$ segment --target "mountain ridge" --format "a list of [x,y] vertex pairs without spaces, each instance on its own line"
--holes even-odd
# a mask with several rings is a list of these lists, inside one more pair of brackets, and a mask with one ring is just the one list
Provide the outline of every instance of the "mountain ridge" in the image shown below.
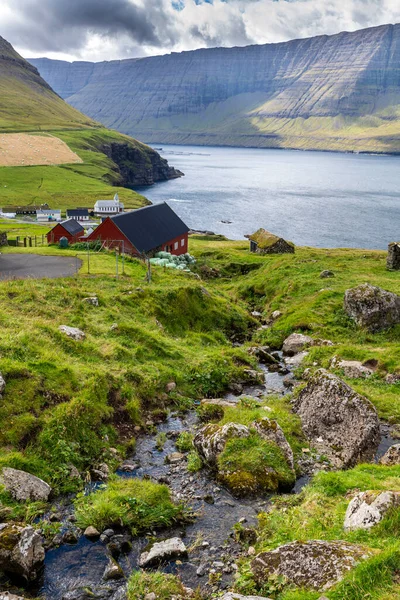
[[168,143],[215,143],[223,145],[243,145],[355,151],[400,152],[400,24],[393,24],[346,33],[294,40],[280,43],[229,48],[202,49],[159,56],[97,63],[52,61],[48,59],[30,59],[44,77],[69,103],[105,124],[149,142]]

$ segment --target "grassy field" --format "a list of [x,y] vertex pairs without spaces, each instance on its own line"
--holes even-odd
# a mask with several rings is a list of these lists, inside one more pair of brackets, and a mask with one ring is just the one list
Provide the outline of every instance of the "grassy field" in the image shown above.
[[[193,275],[154,268],[152,284],[145,282],[146,267],[137,260],[126,260],[125,273],[115,280],[115,257],[104,252],[90,255],[91,272],[88,276],[84,253],[78,253],[84,261],[80,273],[72,279],[0,282],[0,317],[3,332],[0,341],[0,369],[7,383],[0,412],[0,464],[25,469],[47,479],[58,491],[80,487],[69,479],[71,464],[84,473],[99,462],[108,462],[112,469],[117,463],[109,449],[116,446],[121,456],[134,442],[134,425],[142,425],[151,414],[155,419],[170,408],[181,410],[192,406],[195,399],[221,396],[231,382],[243,377],[243,369],[256,364],[245,349],[257,342],[279,348],[284,338],[294,330],[333,341],[333,346],[312,348],[304,366],[327,367],[334,355],[347,359],[378,359],[378,370],[369,380],[347,379],[348,383],[372,401],[383,419],[400,426],[400,384],[388,385],[385,380],[386,373],[400,372],[400,326],[380,334],[370,334],[355,327],[343,311],[344,290],[366,281],[400,294],[399,273],[386,271],[386,253],[361,250],[320,250],[297,247],[295,255],[263,256],[249,254],[247,242],[234,242],[192,236],[189,249],[196,257],[199,280]],[[395,600],[400,592],[397,574],[400,555],[399,534],[399,511],[393,511],[379,526],[366,533],[344,533],[342,525],[347,503],[356,490],[383,489],[400,490],[400,467],[361,465],[347,471],[319,474],[299,496],[276,496],[271,512],[261,516],[256,551],[268,550],[295,539],[344,539],[365,545],[376,553],[325,595],[331,600]],[[124,500],[131,492],[116,486],[88,500],[77,500],[83,525],[87,525],[87,510],[100,526],[116,515],[125,518],[128,525],[136,528],[135,513],[130,513]],[[281,582],[273,581],[262,589],[255,585],[249,569],[249,560],[244,551],[235,588],[242,593],[263,595],[279,600],[318,600],[319,593],[289,589]],[[287,400],[268,397],[269,415],[280,423],[297,458],[308,445]],[[259,444],[238,453],[236,447],[229,447],[222,459],[256,473],[261,458]],[[242,404],[213,419],[220,424],[231,421],[248,425],[265,412],[254,404]],[[34,505],[16,505],[3,490],[0,497],[9,518],[32,519],[42,507]],[[257,331],[257,323],[249,314],[256,309],[268,317],[274,309],[283,312],[271,328]],[[143,586],[164,589],[156,574],[148,581],[138,575],[130,587],[130,598]],[[63,324],[79,327],[87,334],[81,343],[66,338],[57,328]],[[45,254],[78,254],[74,249],[64,251],[51,247],[32,250]],[[99,307],[89,305],[82,300],[95,293],[99,299]],[[333,279],[320,279],[320,273],[327,268],[336,273]],[[177,389],[168,395],[164,390],[168,381],[176,381]],[[188,466],[194,470],[201,467],[192,452]],[[232,347],[232,336],[244,342],[243,347]],[[174,519],[174,510],[165,495],[163,501]],[[180,440],[187,451],[190,445],[190,437]],[[179,590],[179,584],[171,580],[168,585]],[[261,447],[264,456],[271,450]],[[33,249],[18,249],[22,254]]]

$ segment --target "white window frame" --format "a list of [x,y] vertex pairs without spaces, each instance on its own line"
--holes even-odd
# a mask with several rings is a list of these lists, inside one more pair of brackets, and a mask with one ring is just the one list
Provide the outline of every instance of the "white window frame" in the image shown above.
[[174,250],[177,250],[179,246],[178,242],[175,242],[174,245]]
[[181,239],[181,247],[184,247],[185,243],[185,239],[183,239],[185,238]]

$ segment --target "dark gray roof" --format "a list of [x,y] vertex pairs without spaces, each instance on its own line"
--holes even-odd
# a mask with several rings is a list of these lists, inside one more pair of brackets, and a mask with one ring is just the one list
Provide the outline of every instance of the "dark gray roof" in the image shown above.
[[189,232],[189,228],[186,225],[170,207],[165,203],[149,206],[126,213],[122,213],[111,217],[111,219],[136,248],[140,252],[147,252],[153,250],[170,241]]
[[67,216],[88,216],[89,214],[89,212],[87,208],[83,209],[67,209],[66,214],[67,212]]
[[70,219],[59,223],[66,231],[72,235],[75,235],[84,231],[84,229],[80,223],[73,219]]

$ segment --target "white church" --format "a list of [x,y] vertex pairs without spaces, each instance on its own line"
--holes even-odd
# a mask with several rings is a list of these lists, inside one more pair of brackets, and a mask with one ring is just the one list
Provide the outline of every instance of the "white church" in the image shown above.
[[119,199],[118,193],[117,192],[112,200],[97,200],[94,207],[94,212],[96,216],[106,216],[113,215],[124,212],[124,205]]

